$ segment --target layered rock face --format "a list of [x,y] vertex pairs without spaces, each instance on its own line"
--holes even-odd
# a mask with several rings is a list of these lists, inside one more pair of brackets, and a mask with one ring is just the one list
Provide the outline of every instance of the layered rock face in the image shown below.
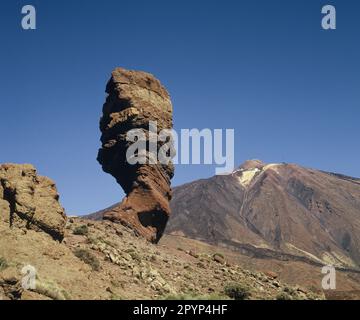
[[[100,121],[102,147],[99,151],[98,160],[104,171],[112,175],[125,191],[126,196],[121,203],[105,212],[104,218],[130,227],[139,235],[152,242],[158,242],[164,231],[170,212],[169,202],[171,198],[170,180],[173,176],[174,170],[171,161],[166,164],[156,163],[150,165],[149,160],[154,158],[161,147],[165,142],[158,142],[155,147],[156,151],[147,150],[144,155],[148,161],[144,164],[129,164],[126,158],[127,149],[133,142],[127,141],[126,136],[130,129],[142,129],[146,135],[146,143],[149,144],[149,138],[163,129],[172,129],[172,104],[168,93],[158,80],[149,73],[137,71],[129,71],[118,67],[113,72],[106,88],[107,97],[103,109],[103,115]],[[156,120],[157,128],[153,134],[149,128],[149,123]]]
[[23,229],[30,229],[47,233],[56,240],[61,241],[64,237],[66,218],[64,211],[59,202],[59,197],[54,182],[48,178],[36,175],[36,170],[32,165],[0,164],[0,222],[5,223],[12,227]]

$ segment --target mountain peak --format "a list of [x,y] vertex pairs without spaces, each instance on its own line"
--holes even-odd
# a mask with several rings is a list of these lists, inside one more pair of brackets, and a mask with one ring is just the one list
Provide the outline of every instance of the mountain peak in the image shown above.
[[359,210],[360,188],[358,181],[338,174],[332,174],[291,164],[280,163],[266,164],[259,160],[250,160],[243,163],[233,174],[216,179],[212,178],[177,187],[171,203],[172,215],[166,232],[170,233],[177,232],[191,238],[200,239],[213,243],[232,244],[236,247],[249,244],[260,247],[267,247],[278,252],[308,259],[313,259],[324,264],[331,260],[334,265],[360,270]]
[[257,159],[251,159],[253,160],[248,160],[241,164],[238,169],[248,170],[253,169],[260,169],[262,168],[267,164],[262,161]]

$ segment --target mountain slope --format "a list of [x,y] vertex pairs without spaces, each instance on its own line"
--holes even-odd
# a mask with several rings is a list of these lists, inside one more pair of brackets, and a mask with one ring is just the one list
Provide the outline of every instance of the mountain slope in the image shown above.
[[[108,221],[93,221],[70,218],[67,223],[64,241],[60,243],[52,239],[48,234],[31,230],[11,229],[0,220],[0,299],[43,300],[51,299],[62,300],[88,300],[99,299],[103,300],[132,299],[181,299],[185,298],[200,299],[229,299],[225,289],[227,285],[240,285],[245,288],[249,299],[276,299],[285,295],[290,299],[322,299],[324,296],[320,289],[314,290],[307,285],[295,286],[286,285],[274,275],[245,270],[225,253],[215,255],[212,248],[198,245],[194,246],[191,241],[183,245],[172,246],[151,244],[140,237],[135,236],[133,231],[119,224],[115,224]],[[25,290],[21,285],[24,278],[23,266],[31,267],[36,275],[35,286]],[[352,285],[341,275],[345,287],[351,289]]]
[[189,183],[174,189],[174,196],[171,203],[172,213],[166,232],[175,235],[181,235],[215,244],[220,244],[248,251],[262,251],[270,255],[284,254],[308,259],[315,263],[328,263],[345,268],[358,269],[360,264],[360,180],[342,175],[304,168],[294,164],[266,164],[256,160],[246,162],[231,174],[226,176],[218,176]]

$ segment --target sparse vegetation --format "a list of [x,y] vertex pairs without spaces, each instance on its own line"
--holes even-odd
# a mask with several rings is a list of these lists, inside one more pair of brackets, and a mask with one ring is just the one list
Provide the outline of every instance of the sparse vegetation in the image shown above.
[[[36,289],[24,292],[21,298],[21,291],[16,298],[22,299],[54,299],[58,300],[79,299],[109,299],[113,300],[130,299],[202,300],[259,299],[296,299],[310,299],[310,289],[286,284],[266,276],[261,272],[245,270],[235,262],[224,248],[203,246],[183,239],[168,244],[155,246],[135,237],[118,223],[110,227],[108,222],[96,222],[93,227],[83,220],[74,218],[71,228],[66,231],[66,241],[60,244],[46,243],[47,237],[42,238],[39,233],[29,233],[23,237],[16,238],[16,246],[31,250],[14,261],[4,254],[11,251],[11,244],[0,237],[1,245],[4,249],[0,254],[0,269],[9,266],[1,275],[9,277],[15,274],[21,279],[20,271],[29,254],[45,262],[36,280],[37,285]],[[74,229],[88,229],[87,237],[74,235]],[[213,259],[215,253],[220,260],[225,255],[225,262],[218,262]],[[196,260],[189,255],[191,249],[199,256]],[[124,235],[120,239],[114,230],[121,230]],[[176,248],[183,245],[186,251],[180,252]],[[319,295],[314,295],[313,299],[321,299]],[[16,286],[11,285],[11,291],[16,290]],[[60,272],[53,272],[57,267]],[[4,290],[0,283],[0,291]]]
[[37,281],[35,290],[34,291],[42,295],[49,297],[50,299],[57,300],[71,300],[71,298],[67,292],[63,289],[59,288],[55,283],[49,282],[43,282]]
[[91,266],[94,271],[99,271],[100,269],[100,263],[96,256],[89,251],[85,249],[76,249],[74,252],[75,256],[77,257],[85,263]]
[[9,266],[8,263],[5,258],[1,257],[0,258],[0,271],[4,270]]
[[284,291],[280,293],[276,296],[276,300],[292,300],[292,297],[286,292]]
[[160,297],[161,300],[227,300],[230,299],[226,296],[213,293],[214,294],[204,295],[198,295],[190,293],[186,294],[174,294]]
[[224,293],[229,297],[235,300],[243,300],[247,299],[250,295],[250,291],[248,287],[244,285],[240,284],[227,284],[224,289]]
[[118,301],[119,300],[124,300],[123,297],[120,296],[116,294],[112,294],[110,298],[112,300]]
[[283,291],[291,296],[294,295],[296,295],[296,291],[295,288],[290,287],[286,286],[285,286],[283,290]]
[[214,255],[213,253],[213,260],[218,263],[223,264],[225,264],[226,260],[225,262],[225,258],[223,254],[219,253],[215,253]]
[[124,251],[129,254],[133,260],[138,261],[136,262],[141,262],[142,258],[141,260],[141,255],[134,250],[134,249],[131,248]]
[[221,259],[225,259],[224,255],[221,253],[217,253],[219,252],[213,254],[213,258],[218,257],[223,258]]
[[82,226],[78,226],[73,230],[73,234],[78,235],[86,235],[84,236],[88,235],[88,226],[86,225],[80,225]]

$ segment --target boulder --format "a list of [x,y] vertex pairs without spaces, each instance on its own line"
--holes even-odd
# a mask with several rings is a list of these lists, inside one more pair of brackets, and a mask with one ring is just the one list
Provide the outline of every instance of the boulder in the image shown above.
[[45,232],[55,239],[61,241],[64,236],[66,217],[65,213],[59,202],[59,196],[54,182],[46,177],[38,176],[35,168],[31,165],[4,164],[0,166],[0,222],[7,224],[11,227],[19,228],[24,230],[29,229]]

